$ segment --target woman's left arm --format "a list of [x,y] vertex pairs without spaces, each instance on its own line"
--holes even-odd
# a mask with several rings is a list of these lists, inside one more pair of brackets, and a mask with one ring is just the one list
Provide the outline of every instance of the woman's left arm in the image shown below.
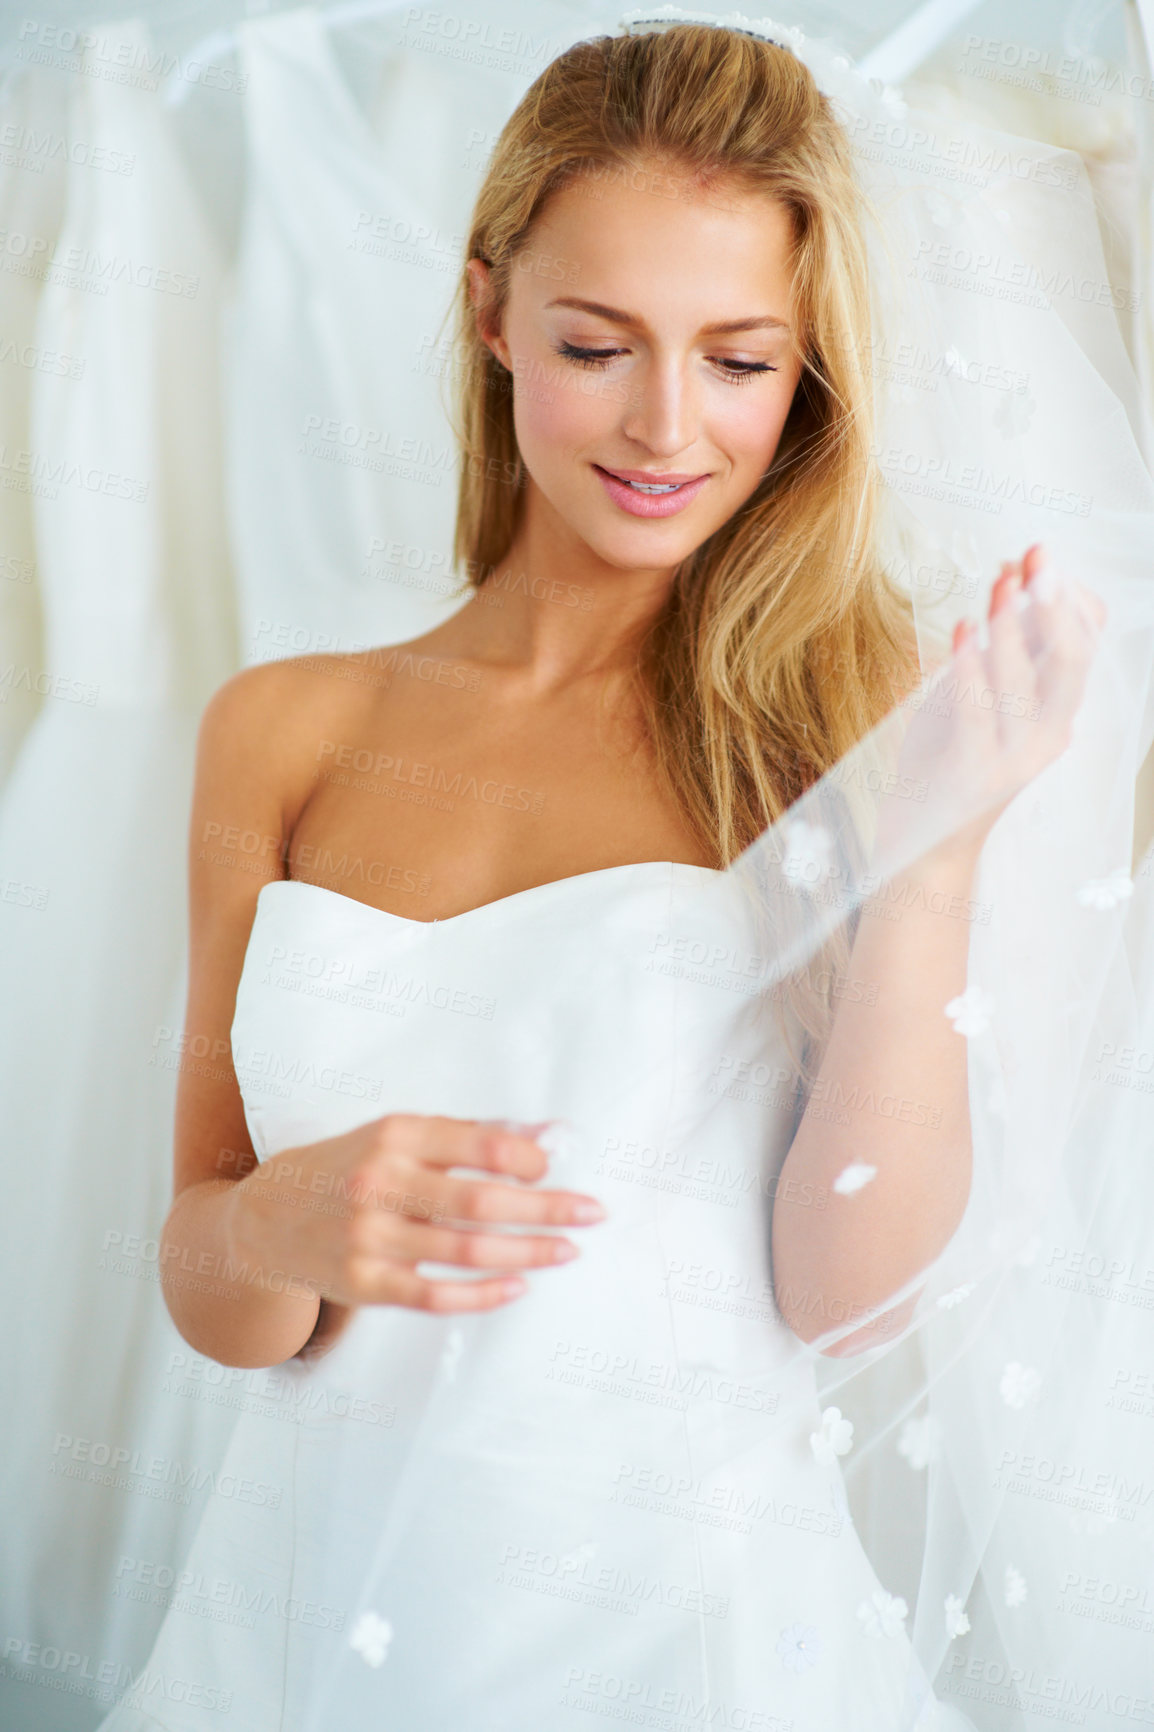
[[[974,883],[982,843],[1008,799],[887,882],[880,897],[863,905],[850,955],[849,978],[867,989],[839,1003],[807,1106],[782,1168],[773,1208],[772,1245],[775,1296],[781,1314],[794,1333],[807,1343],[865,1317],[862,1327],[842,1335],[828,1350],[834,1357],[860,1352],[905,1326],[917,1294],[886,1310],[886,1301],[931,1266],[957,1230],[969,1199],[972,1155],[968,1097],[968,1044],[944,1009],[965,991]],[[1010,797],[1065,748],[1094,643],[1068,608],[1046,610],[1053,640],[1045,646],[1060,674],[1058,694],[1040,708],[1051,712],[1014,775]],[[1042,569],[1041,550],[1031,549],[1022,562],[1005,566],[991,593],[990,623]],[[1009,659],[998,671],[1020,691],[1033,676],[1007,618],[991,633]],[[853,1166],[868,1169],[859,1188],[835,1189],[835,1180]],[[1100,626],[1105,610],[1083,590],[1080,606]],[[955,653],[973,627],[955,631]],[[826,1198],[820,1210],[805,1199]]]
[[[923,858],[913,869],[889,881],[884,904],[864,905],[848,967],[849,979],[869,989],[840,1003],[807,1108],[782,1169],[773,1210],[773,1267],[777,1305],[792,1330],[807,1342],[867,1314],[930,1264],[953,1236],[969,1196],[971,1165],[967,1045],[944,1013],[944,1005],[965,990],[973,883],[981,842],[970,841]],[[834,1356],[861,1351],[904,1325],[913,1306],[912,1299],[841,1339],[830,1349]],[[840,1174],[855,1164],[875,1170],[860,1189],[842,1195],[833,1186]],[[821,1210],[802,1199],[826,1198]],[[883,917],[896,908],[900,919]]]

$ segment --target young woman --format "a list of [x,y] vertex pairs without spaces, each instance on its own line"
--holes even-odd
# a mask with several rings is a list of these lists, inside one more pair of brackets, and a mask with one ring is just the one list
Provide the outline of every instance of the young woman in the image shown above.
[[505,127],[478,200],[459,297],[463,458],[456,547],[474,594],[449,622],[401,649],[283,661],[237,674],[204,713],[192,824],[191,973],[186,1034],[222,1056],[180,1077],[174,1200],[162,1249],[167,1304],[188,1343],[236,1372],[248,1402],[150,1665],[107,1728],[568,1732],[606,1715],[645,1725],[854,1730],[939,1725],[900,1624],[904,1607],[876,1580],[849,1519],[837,1466],[840,1415],[820,1412],[808,1343],[834,1331],[831,1354],[854,1354],[901,1328],[913,1284],[955,1233],[970,1185],[966,1046],[940,1010],[965,990],[968,926],[930,911],[970,894],[978,853],[1000,806],[1064,748],[1101,610],[1050,580],[1040,548],[1005,566],[990,599],[988,637],[955,633],[957,663],[1033,703],[1048,665],[1066,678],[989,803],[909,868],[921,896],[901,921],[862,920],[845,975],[870,991],[810,985],[831,1015],[810,1077],[813,1103],[861,1087],[934,1105],[931,1116],[806,1110],[787,1036],[805,1037],[805,1016],[765,1017],[757,930],[725,867],[843,757],[921,678],[910,612],[873,553],[866,261],[848,144],[809,72],[789,50],[735,30],[691,26],[580,43],[546,68]]

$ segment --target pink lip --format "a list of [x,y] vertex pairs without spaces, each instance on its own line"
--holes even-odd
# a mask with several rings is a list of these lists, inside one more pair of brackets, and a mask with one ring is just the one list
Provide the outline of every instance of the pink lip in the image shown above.
[[[694,477],[681,474],[658,474],[631,470],[611,472],[594,463],[594,468],[607,492],[616,503],[632,515],[649,518],[667,517],[684,509],[698,494],[709,478],[707,474]],[[680,484],[677,492],[657,495],[640,494],[625,484],[630,479],[649,485]]]
[[613,471],[606,468],[605,472],[625,481],[637,482],[649,485],[679,484],[699,479],[699,474],[684,472],[651,472],[629,469]]

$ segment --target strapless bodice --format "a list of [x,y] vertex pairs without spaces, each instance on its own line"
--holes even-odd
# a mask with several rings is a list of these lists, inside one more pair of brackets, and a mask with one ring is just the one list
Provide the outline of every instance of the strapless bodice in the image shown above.
[[410,920],[308,882],[277,881],[262,888],[238,993],[233,1033],[234,1057],[254,1146],[261,1157],[303,1140],[331,1135],[384,1113],[397,1111],[518,1119],[582,1118],[616,1103],[624,1113],[643,1087],[650,1105],[657,1074],[672,1090],[667,1107],[677,1112],[677,1078],[702,1080],[702,1060],[711,1059],[713,1092],[742,1100],[773,1142],[792,1121],[793,1093],[773,1094],[793,1073],[772,1060],[773,1029],[758,991],[765,967],[741,890],[729,876],[686,864],[643,863],[586,873],[529,889],[441,921]]

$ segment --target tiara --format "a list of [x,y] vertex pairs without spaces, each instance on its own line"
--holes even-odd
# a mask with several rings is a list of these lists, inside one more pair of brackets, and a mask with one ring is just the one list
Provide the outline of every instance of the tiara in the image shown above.
[[875,118],[902,119],[907,113],[906,102],[900,90],[874,77],[868,77],[831,43],[809,38],[798,25],[786,25],[767,17],[751,18],[737,11],[721,14],[687,10],[670,4],[633,9],[621,15],[616,34],[623,35],[662,32],[683,24],[717,27],[740,33],[792,53],[807,66],[819,89],[852,116],[868,113]]
[[[721,15],[687,11],[672,5],[665,5],[655,8],[642,8],[624,13],[619,23],[619,33],[628,35],[654,31],[659,32],[684,24],[693,24],[719,27],[742,33],[781,48],[796,49],[802,40],[802,33],[795,29],[784,31],[767,19],[751,19],[737,12]],[[771,29],[779,31],[777,35],[770,34]]]

